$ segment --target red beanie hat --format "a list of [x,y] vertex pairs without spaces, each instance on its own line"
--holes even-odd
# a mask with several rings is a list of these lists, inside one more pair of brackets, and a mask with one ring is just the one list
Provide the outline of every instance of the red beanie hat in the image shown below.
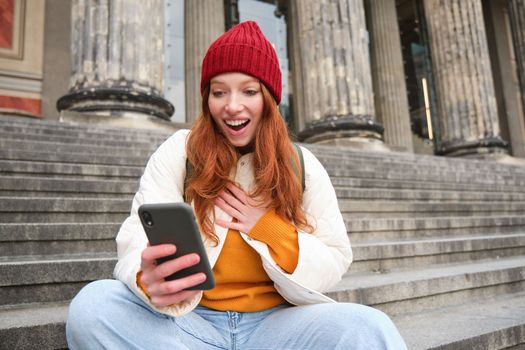
[[221,36],[212,43],[207,52],[202,63],[201,80],[201,94],[212,78],[217,75],[229,72],[240,72],[254,77],[260,80],[269,90],[275,99],[276,103],[279,104],[281,99],[282,85],[279,63],[275,50],[271,44],[262,33],[256,22],[252,21],[246,21],[235,26]]

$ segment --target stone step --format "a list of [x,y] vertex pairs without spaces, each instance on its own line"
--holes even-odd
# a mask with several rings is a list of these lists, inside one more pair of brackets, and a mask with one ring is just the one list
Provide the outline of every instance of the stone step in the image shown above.
[[162,140],[172,134],[172,130],[133,129],[129,128],[122,128],[99,124],[72,124],[64,123],[48,119],[43,120],[27,119],[23,119],[15,117],[10,117],[2,115],[0,118],[0,130],[16,133],[35,133],[64,136],[75,136],[88,135],[92,137],[101,139],[106,138],[113,138],[117,140],[128,140],[141,139],[153,141]]
[[[488,231],[492,233],[507,232],[513,232],[517,229],[522,229],[525,224],[523,216],[519,213],[515,215],[501,215],[488,217],[482,216],[457,217],[393,218],[346,218],[345,224],[353,239],[362,240],[410,238],[419,236],[424,237],[447,235],[460,235],[473,231]],[[129,213],[131,203],[129,199],[104,198],[82,198],[28,197],[24,198],[10,197],[0,197],[0,222],[10,223],[51,222],[121,222]]]
[[[94,145],[110,147],[140,150],[145,150],[149,154],[163,141],[166,136],[159,140],[153,140],[149,137],[144,140],[137,139],[137,134],[132,137],[120,138],[115,139],[114,134],[109,137],[101,137],[101,134],[83,135],[77,134],[44,134],[38,133],[38,130],[15,130],[7,130],[2,132],[2,128],[0,128],[0,138],[9,142],[14,142],[18,141],[23,143],[34,142],[51,142],[55,144],[68,145]],[[431,172],[435,172],[441,169],[450,170],[450,166],[445,162],[437,162],[430,160],[428,164],[414,163],[412,159],[396,158],[383,158],[371,162],[369,157],[362,157],[356,155],[349,158],[343,154],[327,155],[317,152],[318,156],[322,159],[327,166],[344,164],[344,168],[355,170],[367,171],[373,171],[380,167],[385,167],[389,169],[406,169],[407,167],[411,170],[418,171],[425,170]],[[483,166],[488,166],[484,163],[480,164],[476,163],[465,163],[462,167],[458,168],[456,166],[455,171],[481,172],[483,176],[486,170],[479,167]],[[503,169],[507,175],[511,171],[515,174],[514,168],[504,168],[498,167],[501,174]],[[121,133],[126,133],[124,129]]]
[[69,301],[85,284],[96,279],[111,278],[116,261],[116,253],[86,253],[80,254],[10,257],[0,259],[0,305],[5,306],[29,303]]
[[123,147],[115,147],[99,146],[95,139],[92,144],[88,145],[78,144],[72,144],[53,142],[49,142],[30,140],[8,140],[0,139],[0,148],[8,150],[26,151],[37,150],[40,152],[51,152],[60,154],[65,153],[77,153],[85,155],[102,155],[111,154],[114,158],[121,157],[148,158],[153,152],[153,150],[146,150]]
[[[86,150],[77,147],[36,144],[27,144],[26,150],[22,147],[6,150],[0,150],[0,157],[9,160],[28,160],[49,162],[124,165],[128,165],[144,167],[151,152],[133,151],[124,148],[96,147],[81,146]],[[429,173],[423,174],[414,172],[402,171],[393,172],[392,170],[385,171],[377,170],[368,172],[362,171],[352,171],[344,168],[342,172],[328,168],[328,172],[334,179],[334,185],[348,185],[343,181],[337,180],[342,177],[347,178],[353,178],[385,180],[409,180],[416,181],[420,184],[437,182],[444,183],[478,185],[487,185],[512,188],[518,186],[517,190],[523,193],[523,185],[525,185],[525,179],[520,180],[504,178],[496,174],[491,176],[480,177],[471,174],[463,176],[458,173]]]
[[148,157],[114,156],[112,153],[88,154],[61,152],[44,152],[31,150],[27,151],[23,150],[6,149],[0,149],[0,159],[4,160],[50,162],[81,164],[91,164],[127,166],[134,166],[143,167],[147,164]]
[[435,349],[446,350],[469,349],[523,349],[525,345],[525,292],[521,291],[516,293],[497,296],[482,303],[474,302],[452,307],[446,307],[416,314],[412,313],[405,315],[394,317],[393,320],[405,340],[409,349],[414,350]]
[[105,179],[116,178],[120,180],[136,180],[142,175],[145,164],[138,166],[104,165],[57,162],[29,161],[17,160],[0,160],[0,173],[4,176],[39,176],[82,179]]
[[[90,192],[97,191],[103,193],[134,193],[137,187],[138,179],[142,174],[143,167],[112,166],[81,164],[54,163],[15,161],[5,161],[0,161],[0,190],[19,190],[39,192],[49,192],[61,186],[60,182],[64,181],[69,189],[76,189],[80,192]],[[366,186],[374,185],[369,182],[367,183],[340,181],[346,185],[344,188],[336,185],[337,190],[341,197],[350,196],[355,199],[363,197],[396,199],[394,198],[408,199],[429,198],[447,200],[473,200],[477,199],[494,201],[499,200],[525,200],[525,191],[519,188],[515,190],[511,187],[500,187],[500,191],[485,187],[477,186],[470,189],[466,188],[462,189],[460,184],[454,184],[451,188],[446,185],[439,187],[424,188],[423,183],[417,188],[400,188],[394,185],[390,189],[385,182],[383,187],[369,188],[360,188],[359,185]],[[114,181],[106,183],[107,177],[118,177]],[[62,192],[73,192],[64,187]],[[426,183],[431,186],[437,183]],[[99,177],[103,177],[98,181],[94,181]]]
[[0,176],[0,196],[16,196],[20,197],[35,196],[69,196],[84,197],[90,193],[99,197],[107,197],[110,195],[117,195],[123,198],[130,198],[139,188],[138,179],[134,181],[102,180],[86,179],[82,180],[76,179],[35,177],[21,176]]
[[[42,169],[42,163],[55,164],[66,164],[70,163],[86,165],[97,165],[139,167],[142,168],[147,164],[148,156],[130,156],[126,150],[122,150],[123,156],[116,156],[111,148],[101,148],[105,151],[96,154],[76,153],[71,153],[67,146],[64,152],[52,151],[47,152],[33,150],[7,149],[0,149],[0,158],[3,168],[11,169],[17,165],[8,165],[12,162],[18,162],[25,163],[38,162]],[[472,178],[463,178],[460,176],[449,176],[423,175],[404,172],[399,172],[395,174],[378,172],[360,173],[343,170],[342,173],[328,169],[329,173],[332,177],[350,177],[354,178],[359,176],[365,179],[396,180],[408,180],[424,182],[434,182],[459,184],[464,183],[484,185],[507,186],[522,186],[521,183],[525,185],[525,181],[498,180],[495,176],[482,179],[476,177]],[[518,187],[518,191],[523,193],[522,187]],[[47,165],[51,169],[54,165]],[[26,164],[26,168],[31,167]]]
[[[521,177],[525,176],[525,171],[522,166],[501,163],[488,160],[483,162],[477,161],[471,161],[467,159],[456,162],[451,158],[441,157],[424,158],[419,155],[415,155],[414,159],[401,158],[393,156],[374,159],[365,154],[361,156],[351,152],[341,152],[340,154],[328,155],[312,150],[312,151],[326,166],[335,168],[342,167],[354,170],[366,170],[385,169],[406,170],[423,172],[446,171],[450,171],[462,173],[475,173],[481,177],[494,172],[510,176],[516,176]],[[310,145],[305,145],[308,149]],[[441,159],[441,161],[436,160]]]
[[525,290],[525,256],[496,259],[475,262],[435,266],[396,271],[384,274],[376,273],[348,273],[338,285],[326,294],[339,301],[360,303],[376,307],[391,315],[400,315],[419,312],[447,306],[459,305],[466,302],[479,301],[506,293],[519,292]]
[[[393,317],[394,322],[400,331],[410,350],[439,349],[447,350],[466,349],[486,349],[490,343],[491,349],[509,348],[525,343],[525,291],[512,294],[498,297],[481,304],[476,302],[452,307],[447,307],[419,313]],[[67,317],[68,307],[66,303],[47,303],[27,305],[16,308],[0,309],[0,337],[3,341],[0,349],[34,349],[35,344],[47,349],[59,349],[67,347],[65,336],[65,324]]]
[[91,145],[95,144],[99,146],[110,147],[125,147],[131,149],[140,149],[152,151],[159,146],[162,141],[149,139],[151,138],[143,140],[129,137],[125,138],[115,139],[114,137],[108,138],[100,138],[99,135],[74,135],[46,134],[35,132],[32,130],[28,130],[24,132],[18,133],[10,131],[4,131],[0,126],[0,139],[14,141],[19,141],[52,142],[66,144]]
[[[384,153],[370,153],[351,150],[347,148],[309,144],[305,146],[327,160],[334,159],[337,163],[341,163],[341,159],[351,158],[353,163],[371,164],[377,160],[386,165],[406,164],[420,168],[424,165],[429,165],[450,167],[451,165],[456,169],[478,169],[482,166],[492,170],[512,169],[513,173],[525,174],[522,168],[510,165],[487,161],[480,161],[469,159],[456,159],[441,157],[392,152]],[[14,118],[2,116],[0,120],[0,129],[15,135],[33,134],[43,131],[51,133],[63,132],[62,136],[68,138],[79,138],[79,134],[73,134],[77,132],[92,132],[92,137],[104,143],[104,135],[110,141],[116,141],[120,139],[126,142],[139,141],[139,137],[147,137],[145,141],[155,141],[160,142],[173,133],[169,131],[138,130],[117,128],[97,125],[69,125],[48,120],[42,121],[21,121]]]
[[[130,166],[83,164],[73,164],[53,162],[11,161],[0,160],[0,170],[1,178],[10,178],[5,180],[12,184],[18,183],[13,177],[43,176],[59,179],[73,179],[77,180],[84,179],[89,180],[115,178],[126,182],[129,187],[133,181],[137,181],[143,171],[143,166]],[[342,199],[349,198],[356,199],[423,200],[431,199],[436,200],[499,201],[525,201],[525,193],[520,187],[509,192],[495,191],[489,186],[484,191],[479,188],[471,191],[467,188],[463,190],[456,189],[462,185],[458,184],[449,190],[436,188],[436,186],[431,186],[432,189],[397,188],[394,184],[392,188],[358,188],[348,183],[349,187],[336,187],[337,195]],[[59,180],[49,180],[47,185],[48,189],[50,184]],[[91,160],[101,157],[95,156],[85,157]],[[10,189],[9,185],[5,184],[2,189]],[[506,187],[505,190],[511,190],[511,187]],[[435,185],[434,182],[428,185]],[[79,182],[78,186],[82,186]]]
[[0,190],[0,197],[10,197],[17,196],[21,198],[26,197],[55,197],[58,195],[63,198],[77,198],[81,195],[85,199],[92,199],[96,198],[105,199],[125,199],[131,202],[133,196],[125,194],[117,193],[108,193],[86,192],[82,193],[72,192],[41,191],[20,191]]
[[[36,178],[40,175],[45,175],[45,177],[58,177],[55,175],[71,175],[88,176],[94,178],[100,176],[105,178],[111,176],[120,177],[124,177],[123,181],[128,177],[138,178],[142,173],[144,165],[132,167],[113,165],[74,164],[61,162],[43,162],[16,160],[0,160],[0,177],[24,176],[27,177],[32,176]],[[337,177],[332,177],[332,183],[337,188],[350,190],[356,188],[380,191],[389,189],[410,191],[423,190],[457,192],[474,192],[503,193],[506,195],[510,193],[516,193],[525,194],[525,189],[515,186],[508,186],[498,185],[488,186],[484,184],[460,183],[432,182],[427,182],[404,180],[392,180],[361,178],[357,178],[350,176],[345,178]]]
[[0,344],[0,349],[10,350],[15,349],[19,350],[46,349],[66,349],[67,345],[65,334],[65,323],[67,318],[68,308],[68,303],[47,303],[43,304],[31,304],[18,307],[8,307],[0,308],[0,338],[2,341]]
[[[0,119],[0,128],[19,128],[18,130],[14,129],[6,129],[5,131],[20,133],[29,133],[39,129],[47,130],[49,132],[56,132],[61,131],[65,132],[64,136],[73,136],[72,133],[80,131],[85,132],[95,132],[93,136],[99,139],[103,136],[109,134],[110,138],[125,137],[130,141],[137,140],[138,137],[145,136],[151,136],[155,139],[163,139],[172,133],[168,131],[138,130],[117,128],[113,127],[97,125],[71,125],[48,120],[19,120],[15,117],[8,117],[2,116]],[[325,157],[335,157],[340,159],[342,155],[350,156],[357,161],[361,161],[369,163],[377,159],[392,163],[402,161],[406,163],[413,164],[416,159],[418,163],[439,164],[443,163],[448,164],[451,160],[456,168],[462,165],[485,166],[490,162],[467,159],[450,159],[450,158],[411,154],[395,152],[379,153],[381,152],[370,153],[352,150],[342,147],[315,145],[308,144],[304,146]],[[492,167],[498,167],[502,164],[492,162]]]
[[[357,200],[353,201],[341,200],[340,205],[345,219],[349,221],[355,218],[359,220],[369,217],[377,220],[381,218],[385,224],[389,219],[404,218],[411,220],[421,218],[432,218],[438,216],[444,217],[450,220],[463,219],[470,216],[475,220],[485,217],[495,217],[520,215],[524,208],[524,202],[509,203],[503,202],[486,203],[436,202],[410,202],[396,201],[392,202]],[[58,222],[62,220],[58,215],[67,216],[76,215],[79,220],[87,215],[94,215],[99,214],[108,215],[129,213],[133,191],[110,198],[101,193],[99,197],[87,198],[82,196],[82,192],[72,190],[71,197],[57,197],[55,192],[52,197],[40,196],[24,196],[19,193],[15,196],[0,196],[0,211],[2,215],[0,222],[42,222],[34,219],[47,215],[56,215],[52,218],[48,217],[46,221]],[[353,226],[348,232],[354,232]],[[73,182],[71,186],[78,186]],[[69,190],[65,184],[65,191]]]
[[127,199],[99,198],[94,199],[74,198],[56,198],[34,197],[19,198],[13,197],[0,197],[0,222],[11,223],[62,222],[122,222],[129,214],[131,206],[131,202]]
[[[370,201],[359,199],[347,200],[349,199],[340,199],[340,207],[342,211],[355,215],[364,215],[369,212],[387,212],[391,213],[414,212],[434,212],[444,216],[448,213],[454,213],[470,215],[474,213],[491,211],[498,212],[523,210],[524,202],[507,203],[512,199],[525,199],[525,194],[490,192],[447,191],[448,197],[443,194],[443,200],[454,200],[454,197],[463,197],[488,198],[493,202],[461,202],[417,201],[416,195],[427,196],[425,190],[403,190],[383,188],[379,189],[341,189],[341,191],[349,191],[353,194],[372,193],[373,197],[377,197],[377,193],[383,194],[383,197],[399,197],[399,193],[403,193],[408,201],[415,197],[415,202],[374,200]],[[133,180],[81,179],[72,178],[31,176],[25,175],[14,176],[11,174],[6,176],[0,175],[0,196],[71,196],[84,197],[91,194],[101,197],[107,197],[111,195],[125,195],[121,198],[128,198],[134,194],[138,188],[138,178]],[[444,191],[430,191],[443,193]]]
[[503,178],[512,178],[523,179],[525,176],[524,172],[516,171],[512,168],[505,167],[495,168],[486,168],[481,166],[469,168],[457,168],[451,165],[445,163],[441,166],[421,164],[418,162],[414,164],[394,163],[392,164],[380,162],[372,163],[368,162],[363,164],[352,158],[345,159],[329,158],[322,155],[316,154],[317,157],[326,168],[336,170],[341,169],[345,169],[353,171],[375,171],[382,172],[386,171],[395,172],[414,172],[418,174],[433,174],[437,173],[443,176],[458,174],[463,174],[467,176],[485,178],[495,174]]
[[[48,132],[64,131],[70,133],[80,131],[91,132],[95,132],[102,136],[106,133],[121,135],[127,134],[135,137],[139,135],[152,135],[156,136],[160,134],[169,134],[169,131],[127,129],[97,124],[80,124],[74,125],[51,120],[40,120],[24,119],[2,115],[0,118],[0,128],[22,128],[21,130],[7,129],[8,131],[21,133],[30,132],[31,130],[40,129],[48,130]],[[351,150],[343,147],[339,147],[308,144],[307,147],[327,155],[339,155],[345,151],[344,153],[351,153],[357,155],[365,156],[369,159],[392,157],[392,156],[404,159],[412,159],[414,155],[396,152],[380,153],[378,152],[370,154],[363,152]]]
[[384,200],[425,201],[469,201],[473,202],[512,201],[525,201],[525,193],[521,192],[516,193],[512,192],[501,193],[495,192],[474,192],[458,191],[418,190],[388,189],[372,189],[350,188],[335,187],[337,197],[341,200],[349,199],[352,200]]
[[404,153],[400,152],[371,152],[361,151],[345,147],[340,147],[331,145],[327,146],[318,144],[301,144],[320,157],[330,159],[353,159],[356,163],[369,164],[381,163],[386,165],[393,164],[404,163],[411,167],[415,164],[425,166],[448,167],[456,169],[477,169],[481,168],[489,170],[496,171],[503,169],[511,169],[517,173],[524,174],[525,170],[522,166],[498,162],[488,159],[484,160],[480,160],[469,158],[459,158],[430,155]]
[[525,212],[525,202],[509,202],[511,201],[489,202],[425,201],[403,201],[365,200],[339,200],[339,207],[345,218],[355,217],[360,218],[369,217],[373,218],[386,217],[411,217],[415,218],[420,217],[449,216],[487,216],[518,215]]
[[525,193],[525,188],[523,187],[508,185],[494,185],[488,186],[485,184],[465,183],[455,182],[434,182],[402,179],[398,180],[391,179],[387,180],[383,179],[376,179],[372,176],[368,178],[364,176],[358,175],[354,176],[350,175],[346,177],[331,177],[332,184],[337,187],[348,188],[362,188],[379,189],[383,188],[409,190],[415,190],[419,189],[432,190],[459,191],[490,192]]
[[102,252],[116,252],[116,247],[115,238],[122,223],[118,223],[6,223],[0,224],[0,257],[51,255],[63,254],[65,252],[71,254],[76,254]]
[[525,232],[525,218],[522,214],[513,216],[473,217],[440,217],[418,218],[368,218],[360,219],[354,218],[345,220],[345,224],[350,236],[351,241],[356,243],[365,241],[370,242],[378,242],[386,240],[409,240],[431,238],[476,235],[492,235],[506,233],[520,233]]
[[525,229],[522,233],[489,235],[475,235],[455,237],[441,237],[425,239],[419,239],[396,241],[364,242],[353,243],[352,247],[354,255],[354,260],[349,270],[353,273],[358,272],[371,271],[385,273],[393,270],[406,269],[416,266],[420,268],[426,266],[464,262],[486,259],[525,255]]
[[[441,167],[450,168],[450,158],[441,161],[442,157],[437,157],[419,156],[391,153],[380,155],[347,151],[344,155],[331,152],[323,152],[323,149],[313,145],[305,145],[315,151],[320,157],[324,158],[326,163],[345,164],[346,168],[354,166],[361,168],[367,164],[376,170],[378,165],[370,161],[375,158],[379,159],[381,164],[390,168],[397,166],[406,167],[407,165],[416,169],[426,169],[430,166],[437,167]],[[454,160],[453,164],[456,171],[465,170],[484,170],[487,165],[491,169],[497,168],[500,173],[506,168],[514,174],[519,173],[524,174],[525,172],[519,167],[491,162],[479,162],[471,160]],[[109,129],[116,133],[116,135],[111,135],[107,140],[111,145],[115,145],[117,135],[124,135],[128,138],[122,142],[137,142],[137,136],[142,134],[125,129]],[[63,141],[68,143],[75,139],[82,143],[89,142],[89,138],[79,138],[78,135],[71,135],[72,130],[83,130],[85,126],[76,126],[72,128],[68,127],[68,132],[63,136],[57,136],[54,140],[54,142],[60,141],[60,137],[64,137]],[[93,134],[93,140],[97,145],[106,141],[101,139],[99,134]],[[157,140],[159,143],[169,135],[169,133],[160,133],[161,137]],[[26,136],[22,134],[20,137],[30,139],[30,134]],[[347,165],[345,160],[348,156],[350,161]],[[428,166],[424,166],[423,161],[428,161]],[[143,145],[151,143],[149,138]],[[9,139],[16,138],[10,133]],[[417,165],[413,165],[416,158],[418,160]],[[155,147],[145,147],[150,150]],[[32,133],[35,137],[39,134]],[[56,131],[53,128],[48,130]],[[40,123],[39,127],[44,127]],[[125,148],[129,148],[128,143]],[[100,128],[94,128],[95,131]],[[46,124],[45,127],[50,128]],[[32,130],[25,130],[27,132]]]
[[429,182],[451,183],[453,184],[462,183],[482,185],[511,186],[523,186],[525,183],[524,177],[515,177],[505,176],[496,172],[491,173],[491,175],[483,174],[478,175],[471,173],[463,173],[450,170],[446,172],[438,171],[434,172],[430,171],[410,171],[407,169],[395,169],[379,168],[368,170],[357,169],[353,170],[343,166],[337,167],[327,166],[326,169],[331,178],[355,178],[370,179],[387,180]]

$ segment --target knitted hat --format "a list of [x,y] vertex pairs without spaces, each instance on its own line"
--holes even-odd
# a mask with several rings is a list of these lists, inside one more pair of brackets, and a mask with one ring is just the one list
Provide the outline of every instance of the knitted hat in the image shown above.
[[269,90],[278,104],[280,104],[282,88],[281,73],[277,56],[275,50],[271,44],[262,33],[256,22],[252,21],[246,21],[235,26],[221,36],[212,43],[207,52],[202,63],[201,80],[201,93],[213,77],[220,74],[230,72],[239,72],[250,75],[260,80]]

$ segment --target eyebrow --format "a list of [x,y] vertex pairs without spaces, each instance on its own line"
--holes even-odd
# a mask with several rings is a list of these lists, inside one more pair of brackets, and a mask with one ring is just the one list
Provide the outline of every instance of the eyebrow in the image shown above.
[[[249,78],[240,82],[242,83],[240,84],[253,83],[251,82],[259,83],[259,80],[255,78]],[[220,84],[225,84],[227,83],[223,81],[214,78],[210,80],[210,85],[215,83]]]

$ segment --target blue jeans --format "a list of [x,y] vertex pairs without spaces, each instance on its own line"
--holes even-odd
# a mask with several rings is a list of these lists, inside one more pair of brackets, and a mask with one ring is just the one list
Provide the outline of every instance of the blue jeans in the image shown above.
[[363,305],[344,303],[331,303],[302,306],[283,305],[264,311],[247,313],[226,311],[222,312],[198,306],[193,312],[181,317],[172,317],[156,312],[133,293],[122,282],[114,280],[103,280],[91,283],[83,288],[73,300],[70,306],[66,330],[69,349],[194,349],[198,350],[225,349],[372,349],[406,349],[404,342],[391,320],[382,312]]

